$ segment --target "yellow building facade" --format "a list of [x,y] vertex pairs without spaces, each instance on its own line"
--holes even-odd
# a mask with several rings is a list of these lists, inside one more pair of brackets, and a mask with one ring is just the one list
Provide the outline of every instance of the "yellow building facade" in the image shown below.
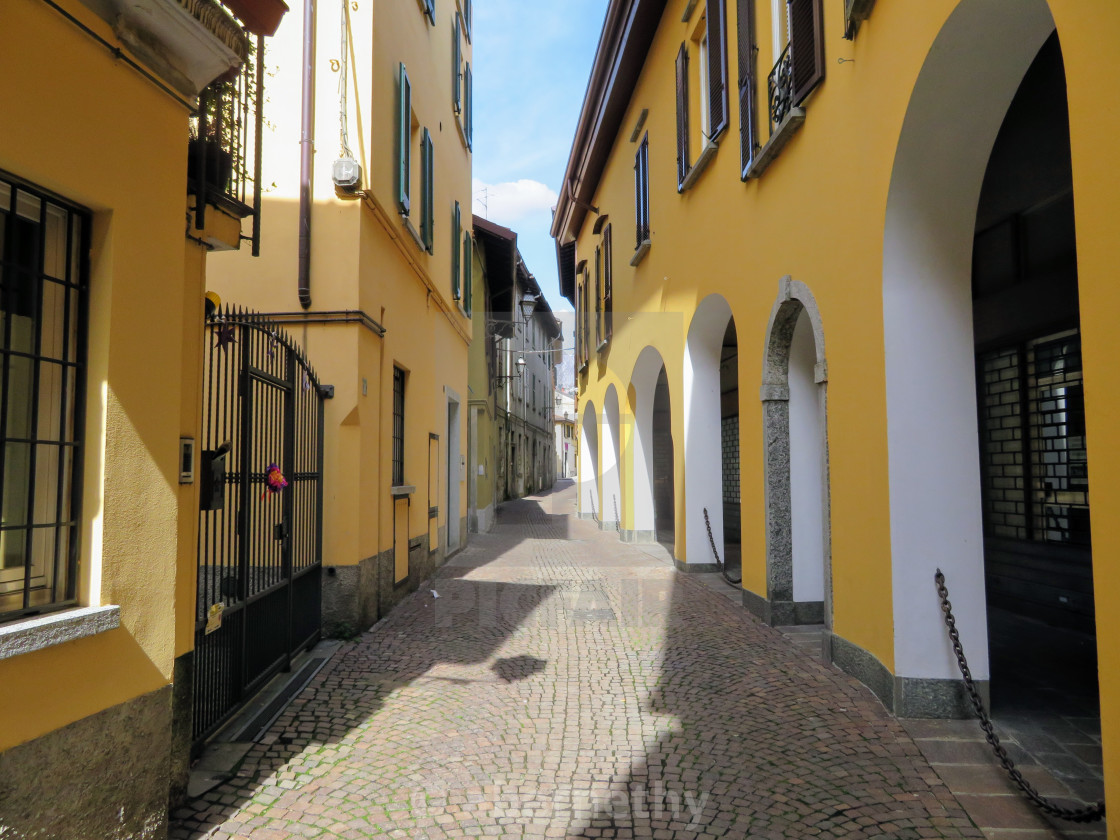
[[214,256],[207,282],[226,302],[254,309],[289,331],[315,367],[321,384],[333,386],[324,421],[323,628],[345,636],[366,629],[465,543],[467,528],[466,462],[467,360],[472,328],[468,302],[474,254],[471,233],[471,19],[469,2],[379,0],[356,4],[319,4],[311,15],[288,14],[269,45],[266,61],[272,95],[266,104],[263,173],[262,256],[254,261],[245,253]]
[[806,0],[611,1],[554,220],[563,293],[577,304],[581,514],[620,529],[623,538],[666,541],[682,570],[713,570],[718,559],[741,564],[744,606],[772,624],[823,624],[830,660],[862,679],[899,716],[956,716],[968,713],[933,579],[943,569],[971,669],[999,712],[1001,677],[993,626],[1075,634],[1097,652],[1085,675],[1100,703],[1107,801],[1120,802],[1120,688],[1111,604],[1120,594],[1113,557],[1120,533],[1109,514],[1120,488],[1109,360],[1119,339],[1108,323],[1120,305],[1112,275],[1118,256],[1112,139],[1120,116],[1100,104],[1116,100],[1120,14],[1111,2],[939,0],[914,4]]
[[175,696],[176,662],[193,647],[198,504],[190,447],[199,428],[206,253],[240,246],[242,217],[213,206],[199,229],[188,192],[188,126],[199,92],[219,76],[234,76],[252,54],[247,32],[217,4],[154,3],[141,17],[103,2],[16,0],[0,7],[0,27],[7,43],[0,55],[0,71],[13,82],[3,95],[0,128],[0,247],[4,463],[0,485],[0,704],[5,710],[0,735],[0,830],[18,837],[164,837],[170,789],[183,783],[190,737],[178,725],[181,698]]

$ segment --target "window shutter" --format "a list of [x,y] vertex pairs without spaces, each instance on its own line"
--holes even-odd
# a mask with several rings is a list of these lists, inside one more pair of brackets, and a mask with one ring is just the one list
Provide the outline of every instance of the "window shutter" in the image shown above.
[[738,0],[738,30],[737,34],[739,103],[740,109],[741,174],[744,179],[753,159],[758,136],[755,95],[756,58],[754,44],[754,21],[755,17],[754,0]]
[[435,0],[425,0],[425,12],[431,24],[435,26]]
[[688,88],[687,84],[688,62],[688,56],[685,44],[682,43],[676,59],[677,156],[678,186],[678,191],[684,181],[689,169],[688,114]]
[[636,234],[636,249],[650,236],[649,200],[648,131],[642,141],[636,154],[635,165]]
[[411,108],[410,84],[404,63],[399,64],[398,111],[398,202],[401,212],[407,215],[410,209],[410,198],[409,194],[411,174],[410,170]]
[[825,74],[821,0],[788,0],[789,12],[790,44],[793,84],[793,105],[798,106],[823,79]]
[[726,33],[726,0],[707,0],[706,9],[708,48],[709,116],[710,138],[715,139],[727,128],[728,119],[727,66]]
[[453,15],[453,25],[452,38],[453,42],[452,61],[452,74],[453,108],[455,113],[460,113],[462,109],[461,65],[462,61],[460,21],[458,15]]
[[464,104],[465,112],[465,132],[468,150],[472,148],[473,121],[473,93],[472,72],[468,62],[465,67],[464,81],[465,93],[465,100]]
[[603,293],[602,283],[601,248],[597,247],[595,251],[595,276],[596,320],[595,327],[596,347],[603,343],[602,312]]
[[603,237],[603,255],[604,265],[603,269],[604,281],[604,337],[608,342],[613,334],[613,262],[611,226],[608,222],[604,230]]
[[471,0],[464,0],[463,5],[464,27],[468,41],[471,37],[472,19],[472,9]]
[[635,216],[637,241],[636,248],[640,246],[642,241],[643,225],[642,178],[642,154],[645,144],[645,139],[635,155],[634,173],[635,171]]
[[430,254],[433,250],[433,146],[429,130],[425,127],[423,131],[421,150],[421,199],[422,203],[421,212],[421,239],[426,249]]
[[452,254],[452,289],[453,299],[457,301],[461,299],[460,245],[461,223],[461,213],[459,201],[455,200],[453,208],[451,240]]
[[472,312],[473,272],[473,243],[471,235],[469,231],[465,231],[463,235],[463,258],[464,268],[463,272],[464,280],[464,309],[469,318]]

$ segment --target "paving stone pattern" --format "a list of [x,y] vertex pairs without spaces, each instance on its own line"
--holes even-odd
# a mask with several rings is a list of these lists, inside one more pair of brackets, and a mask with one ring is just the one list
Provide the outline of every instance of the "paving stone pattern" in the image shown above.
[[573,493],[568,490],[504,505],[492,533],[479,535],[428,584],[355,642],[345,644],[245,759],[232,779],[176,812],[171,838],[509,837],[514,838],[870,838],[983,837],[899,722],[857,681],[807,655],[777,631],[756,622],[743,608],[660,559],[571,516]]

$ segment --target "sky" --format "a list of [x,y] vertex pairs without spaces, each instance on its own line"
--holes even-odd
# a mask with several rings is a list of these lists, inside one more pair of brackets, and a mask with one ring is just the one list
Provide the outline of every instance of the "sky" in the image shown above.
[[[549,235],[552,208],[556,203],[605,14],[608,0],[568,0],[562,3],[543,3],[538,0],[477,0],[473,4],[473,212],[517,232],[518,245],[529,271],[536,277],[553,311],[572,310],[571,304],[559,294],[554,242]],[[570,343],[571,329],[565,329],[565,345]]]

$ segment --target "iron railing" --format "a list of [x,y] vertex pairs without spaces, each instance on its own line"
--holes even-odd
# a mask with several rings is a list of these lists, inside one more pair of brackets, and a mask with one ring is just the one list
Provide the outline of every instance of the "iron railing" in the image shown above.
[[768,105],[771,135],[776,131],[793,107],[793,77],[790,45],[786,44],[767,79],[768,97]]
[[261,137],[263,121],[264,65],[264,38],[258,35],[248,57],[233,75],[217,80],[200,93],[197,111],[191,116],[188,167],[188,194],[195,198],[196,227],[204,228],[206,204],[214,205],[240,218],[253,217],[253,255],[259,254],[259,220],[261,189]]

